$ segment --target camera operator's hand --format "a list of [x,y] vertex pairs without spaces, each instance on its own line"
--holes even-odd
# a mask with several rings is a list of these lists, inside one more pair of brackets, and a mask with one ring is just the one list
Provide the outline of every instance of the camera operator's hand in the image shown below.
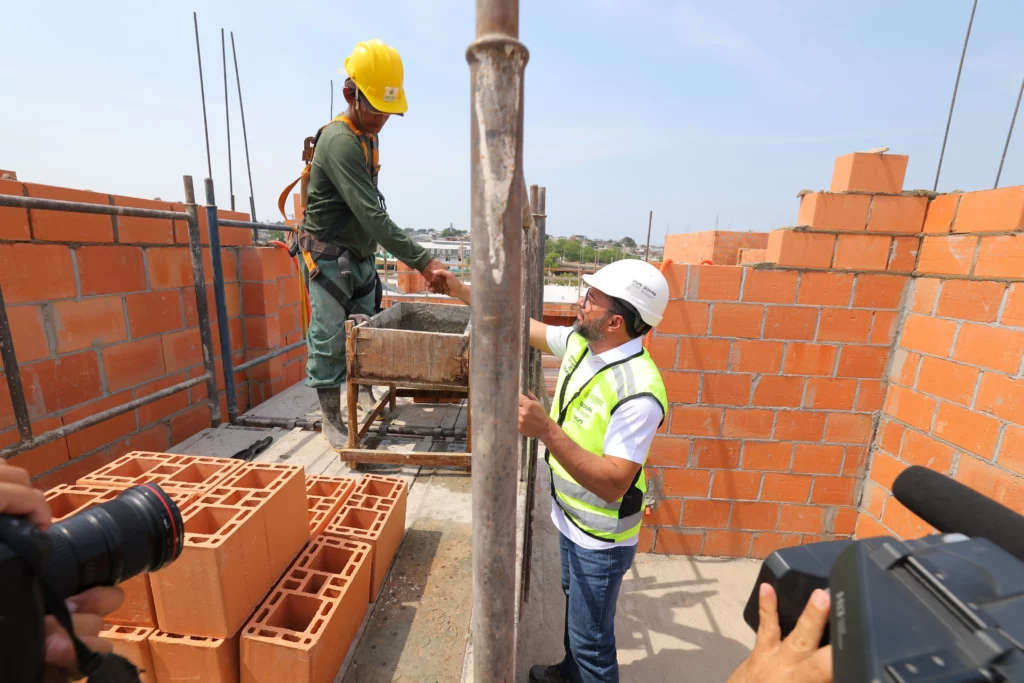
[[[71,614],[75,633],[85,645],[96,652],[104,653],[112,651],[112,644],[98,637],[102,624],[102,618],[119,607],[124,597],[121,589],[114,587],[97,587],[84,592],[67,600],[68,610]],[[39,528],[45,531],[51,525],[51,511],[43,493],[32,487],[30,477],[24,469],[13,467],[0,460],[0,514],[26,516]],[[78,662],[70,637],[51,615],[44,618],[45,638],[45,668],[44,681],[65,681],[76,671]]]
[[44,531],[49,527],[51,520],[51,513],[42,491],[32,488],[29,474],[23,469],[11,466],[0,460],[0,514],[28,516],[32,523]]
[[751,654],[730,676],[728,683],[830,683],[832,679],[831,646],[817,648],[828,620],[830,601],[828,593],[821,590],[814,591],[795,627],[786,639],[780,642],[781,631],[778,624],[777,597],[770,585],[762,584],[759,591],[759,624],[755,645]]
[[[98,653],[107,653],[113,650],[110,642],[98,637],[99,633],[103,626],[102,617],[116,610],[124,600],[123,590],[115,587],[95,587],[67,600],[67,605],[71,615],[76,636],[90,649]],[[58,673],[65,676],[76,671],[78,664],[75,651],[70,638],[53,616],[45,616],[45,660],[47,668],[47,675],[52,676]]]

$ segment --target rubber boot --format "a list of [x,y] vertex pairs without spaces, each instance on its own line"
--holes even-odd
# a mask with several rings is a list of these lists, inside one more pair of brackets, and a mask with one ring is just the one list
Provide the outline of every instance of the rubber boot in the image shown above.
[[365,412],[369,412],[375,404],[377,400],[373,392],[373,387],[369,385],[359,385],[357,396],[358,406]]
[[346,448],[348,444],[348,431],[341,417],[341,393],[340,388],[323,388],[317,390],[322,416],[322,433],[333,449],[337,450]]

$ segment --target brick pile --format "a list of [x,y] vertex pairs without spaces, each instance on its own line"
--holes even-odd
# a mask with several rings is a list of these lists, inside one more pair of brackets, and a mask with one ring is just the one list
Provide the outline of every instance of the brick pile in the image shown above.
[[[133,484],[157,482],[182,509],[185,538],[181,557],[162,570],[124,582],[125,604],[106,618],[102,636],[112,642],[116,651],[143,669],[141,680],[147,683],[229,683],[291,680],[313,683],[332,682],[392,562],[404,532],[407,488],[406,480],[367,474],[364,478],[305,476],[302,467],[140,451],[126,455],[73,484],[61,484],[46,493],[56,521],[116,496]],[[355,522],[351,509],[375,515],[376,524],[364,528]]]
[[[179,221],[7,208],[0,208],[0,277],[34,433],[52,430],[204,373],[186,223]],[[210,425],[205,385],[200,385],[13,458],[12,463],[28,470],[42,490],[70,482],[132,450],[164,450]],[[232,340],[232,354],[235,364],[302,337],[296,268],[283,249],[251,246],[251,231],[224,227],[221,234],[227,312]],[[238,406],[245,410],[300,380],[306,352],[301,349],[236,377]],[[182,204],[112,195],[0,179],[0,193],[100,204],[182,211]],[[7,382],[0,380],[0,448],[18,440]],[[202,249],[218,376],[221,367],[209,248]],[[203,243],[209,244],[205,212],[198,212]],[[221,210],[220,217],[246,220],[248,215]],[[227,415],[223,383],[219,380],[221,413]]]

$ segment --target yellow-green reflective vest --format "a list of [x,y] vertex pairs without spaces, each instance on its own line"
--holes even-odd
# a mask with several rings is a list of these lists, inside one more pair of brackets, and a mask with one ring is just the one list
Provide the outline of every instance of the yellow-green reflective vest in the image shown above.
[[[574,331],[570,336],[557,381],[551,417],[577,445],[599,457],[604,457],[603,449],[606,432],[613,413],[626,402],[644,396],[654,397],[667,415],[667,398],[663,382],[657,367],[646,350],[634,355],[607,365],[596,373],[588,382],[567,395],[572,376],[590,351],[586,341]],[[589,536],[608,542],[624,541],[638,535],[641,526],[646,482],[642,465],[624,497],[610,503],[579,485],[549,452],[546,459],[551,471],[552,496],[569,521]]]

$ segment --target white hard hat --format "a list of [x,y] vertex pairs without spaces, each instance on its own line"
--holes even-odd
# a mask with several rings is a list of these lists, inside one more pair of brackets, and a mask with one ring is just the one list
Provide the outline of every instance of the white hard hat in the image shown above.
[[666,279],[656,267],[647,262],[634,259],[624,259],[605,266],[593,274],[583,276],[583,280],[590,286],[609,296],[631,304],[637,311],[644,322],[653,327],[658,325],[662,319],[669,300],[669,287]]

